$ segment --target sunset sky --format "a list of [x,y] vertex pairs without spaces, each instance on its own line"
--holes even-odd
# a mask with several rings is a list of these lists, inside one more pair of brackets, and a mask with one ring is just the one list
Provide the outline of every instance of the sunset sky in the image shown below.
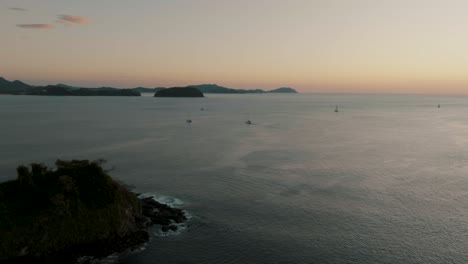
[[285,86],[293,87],[302,92],[441,93],[468,93],[468,1],[464,0],[203,0],[92,0],[1,0],[0,5],[0,76],[10,80],[18,79],[34,85],[62,83],[79,86],[149,87],[212,83],[234,88],[269,89]]

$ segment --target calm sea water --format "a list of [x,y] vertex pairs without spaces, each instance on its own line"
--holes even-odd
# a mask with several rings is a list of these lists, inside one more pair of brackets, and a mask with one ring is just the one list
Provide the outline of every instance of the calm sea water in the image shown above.
[[[88,159],[105,158],[115,177],[135,187],[137,191],[178,198],[184,203],[178,205],[193,214],[189,228],[177,235],[166,237],[155,237],[143,252],[129,257],[124,263],[468,263],[468,97],[397,95],[271,95],[210,95],[202,99],[171,99],[147,97],[62,97],[0,96],[0,180],[15,178],[16,165],[37,161],[52,164],[55,159]],[[249,126],[244,123],[248,117],[255,123]],[[340,113],[333,113],[335,105],[339,105]],[[193,124],[184,122],[189,114]]]

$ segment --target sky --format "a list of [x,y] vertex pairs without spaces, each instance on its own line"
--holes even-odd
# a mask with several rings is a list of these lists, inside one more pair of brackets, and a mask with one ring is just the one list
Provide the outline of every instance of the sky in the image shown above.
[[30,84],[39,85],[62,83],[84,87],[110,86],[117,87],[136,87],[181,86],[193,84],[214,83],[227,87],[249,89],[271,89],[285,86],[294,88],[301,92],[358,93],[397,93],[468,94],[468,0],[204,0],[73,0],[0,0],[0,76],[10,80],[18,79]]

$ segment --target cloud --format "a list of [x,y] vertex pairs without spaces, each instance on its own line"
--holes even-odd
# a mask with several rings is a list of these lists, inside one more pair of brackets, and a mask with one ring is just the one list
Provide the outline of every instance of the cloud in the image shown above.
[[17,27],[23,28],[36,29],[52,29],[56,26],[49,24],[17,24]]
[[86,17],[81,16],[63,15],[59,15],[58,17],[59,21],[70,22],[70,23],[79,24],[85,24],[89,23],[89,19]]
[[28,9],[17,7],[12,7],[8,9],[11,9],[9,10],[18,11],[28,11]]

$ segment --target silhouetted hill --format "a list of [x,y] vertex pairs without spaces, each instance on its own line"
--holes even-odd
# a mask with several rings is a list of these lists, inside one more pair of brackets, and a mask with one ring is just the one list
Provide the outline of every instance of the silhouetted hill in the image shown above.
[[289,87],[280,87],[282,88],[278,88],[273,90],[267,91],[270,93],[297,93],[297,91]]
[[49,85],[44,87],[35,87],[28,90],[25,94],[30,95],[41,95],[64,96],[140,96],[140,93],[129,89],[119,89],[106,87],[98,88],[83,88],[71,89],[60,86]]
[[288,87],[283,87],[269,91],[265,91],[261,89],[248,89],[250,90],[242,89],[237,89],[229,88],[221,86],[214,84],[203,84],[199,85],[191,85],[187,87],[192,87],[196,88],[202,92],[205,93],[213,93],[234,94],[259,93],[296,93],[298,92],[293,89]]
[[29,85],[17,80],[11,82],[1,77],[0,78],[0,94],[23,95],[43,95],[66,96],[138,96],[142,95],[137,91],[132,89],[119,89],[110,87],[90,88],[85,88],[75,87],[63,84],[52,85],[42,86],[33,86]]
[[215,84],[203,84],[199,85],[191,85],[187,87],[191,87],[195,88],[204,93],[239,93],[237,90],[220,86],[219,86]]
[[155,93],[154,97],[204,97],[203,93],[199,90],[193,87],[174,87],[172,88],[164,89],[159,91]]
[[[61,83],[56,85],[40,86],[32,86],[17,80],[12,82],[0,77],[0,94],[25,95],[52,95],[85,96],[137,96],[142,95],[139,93],[157,93],[162,90],[173,89],[171,88],[160,87],[150,88],[140,87],[125,89],[121,89],[110,87],[88,88],[77,87],[64,84]],[[298,93],[293,88],[283,87],[269,91],[265,91],[261,89],[237,89],[229,88],[213,84],[201,84],[199,85],[190,85],[186,87],[194,88],[203,93],[237,94],[244,94],[275,93]]]
[[250,90],[238,89],[234,89],[221,86],[214,84],[202,84],[200,85],[191,85],[187,87],[192,87],[197,89],[204,93],[224,93],[235,94],[254,93],[262,93],[266,92],[260,89]]
[[56,86],[66,88],[72,90],[76,90],[81,88],[79,87],[70,86],[68,85],[59,83],[59,84],[54,85]]
[[0,94],[21,94],[33,87],[20,81],[16,80],[11,82],[1,77],[0,78]]

